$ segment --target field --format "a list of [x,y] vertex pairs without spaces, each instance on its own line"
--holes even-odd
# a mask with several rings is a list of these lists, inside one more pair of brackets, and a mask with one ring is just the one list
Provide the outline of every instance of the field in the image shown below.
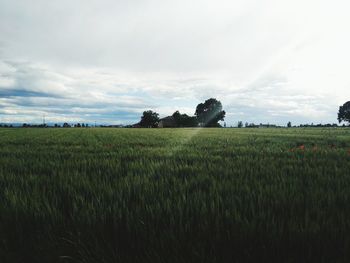
[[177,262],[350,262],[350,128],[216,129],[106,129],[100,128],[34,129],[0,129],[0,262],[149,262],[156,263]]

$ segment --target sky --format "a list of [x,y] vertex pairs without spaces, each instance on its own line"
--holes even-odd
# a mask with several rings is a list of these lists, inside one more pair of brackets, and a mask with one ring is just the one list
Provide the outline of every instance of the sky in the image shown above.
[[316,0],[146,0],[62,0],[58,1],[36,0],[0,0],[0,123],[11,122],[41,123],[44,115],[47,122],[78,122],[114,124],[131,124],[138,121],[144,110],[154,110],[164,117],[176,111],[193,115],[197,104],[213,97],[221,101],[226,112],[226,124],[233,127],[239,121],[285,125],[290,120],[292,124],[309,123],[336,123],[338,107],[350,99],[350,30],[349,1],[337,0],[330,1]]

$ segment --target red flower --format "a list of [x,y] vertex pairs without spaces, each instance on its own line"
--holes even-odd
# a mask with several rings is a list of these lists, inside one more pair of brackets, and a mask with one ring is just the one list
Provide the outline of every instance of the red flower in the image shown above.
[[299,149],[304,151],[305,149],[305,145],[301,145],[297,147],[299,148],[297,149]]

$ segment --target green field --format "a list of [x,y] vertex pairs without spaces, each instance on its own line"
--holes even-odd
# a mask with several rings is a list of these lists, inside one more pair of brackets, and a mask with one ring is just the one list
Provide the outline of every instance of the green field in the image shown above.
[[154,263],[183,262],[350,262],[350,128],[243,129],[105,129],[101,128],[41,129],[19,129],[0,129],[0,262],[150,262]]

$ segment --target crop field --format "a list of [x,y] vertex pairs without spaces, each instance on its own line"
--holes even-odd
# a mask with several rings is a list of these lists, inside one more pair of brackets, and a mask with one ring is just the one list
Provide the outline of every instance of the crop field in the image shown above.
[[212,129],[108,129],[101,128],[33,129],[0,129],[0,262],[147,262],[158,263],[177,262],[350,262],[350,128]]

